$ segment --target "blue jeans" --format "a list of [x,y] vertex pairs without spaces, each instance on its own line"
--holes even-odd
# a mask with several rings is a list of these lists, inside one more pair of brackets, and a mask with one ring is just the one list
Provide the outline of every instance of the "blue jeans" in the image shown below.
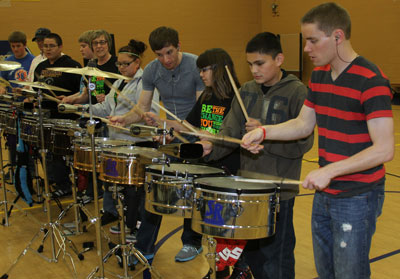
[[293,224],[293,209],[295,198],[292,199],[280,201],[280,211],[277,216],[275,235],[267,238],[253,240],[249,240],[244,250],[243,255],[245,262],[249,265],[255,279],[269,279],[273,278],[280,279],[290,279],[295,277],[295,267],[294,250],[296,241]]
[[316,192],[313,203],[312,218],[312,234],[315,264],[320,279],[336,278],[345,279],[359,279],[370,278],[369,254],[372,236],[375,233],[377,217],[381,214],[384,200],[384,186],[383,184],[370,191],[356,196],[345,198],[335,198]]

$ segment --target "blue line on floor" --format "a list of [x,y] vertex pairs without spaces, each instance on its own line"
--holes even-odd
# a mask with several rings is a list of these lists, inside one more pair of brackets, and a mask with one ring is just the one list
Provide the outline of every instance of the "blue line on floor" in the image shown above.
[[165,242],[180,230],[183,229],[183,226],[180,226],[170,232],[157,242],[155,246],[155,253],[157,253],[157,252]]

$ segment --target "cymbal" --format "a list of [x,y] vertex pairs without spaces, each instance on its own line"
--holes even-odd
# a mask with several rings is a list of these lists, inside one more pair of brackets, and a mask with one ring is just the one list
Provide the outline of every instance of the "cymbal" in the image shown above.
[[55,67],[53,68],[47,68],[47,70],[57,71],[62,72],[81,75],[90,76],[102,77],[106,78],[119,79],[130,80],[131,78],[121,75],[109,72],[102,71],[97,68],[93,67],[76,68],[66,67]]
[[5,87],[11,87],[10,83],[6,80],[5,79],[0,77],[0,84],[4,86]]
[[0,71],[9,71],[17,69],[21,67],[21,64],[17,62],[13,61],[0,61]]
[[66,92],[71,92],[70,90],[55,86],[46,84],[47,83],[41,82],[37,82],[39,81],[34,82],[22,81],[14,80],[10,80],[10,82],[17,84],[23,85],[30,86],[34,88],[38,88],[43,89],[52,90]]

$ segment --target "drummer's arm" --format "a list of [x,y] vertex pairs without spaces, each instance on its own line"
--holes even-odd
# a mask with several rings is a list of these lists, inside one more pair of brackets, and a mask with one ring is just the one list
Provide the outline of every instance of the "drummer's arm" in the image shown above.
[[143,118],[144,116],[144,112],[149,112],[151,107],[154,91],[142,90],[141,94],[140,95],[139,100],[137,104],[134,108],[130,109],[132,110],[124,116],[125,124],[128,124],[140,122]]

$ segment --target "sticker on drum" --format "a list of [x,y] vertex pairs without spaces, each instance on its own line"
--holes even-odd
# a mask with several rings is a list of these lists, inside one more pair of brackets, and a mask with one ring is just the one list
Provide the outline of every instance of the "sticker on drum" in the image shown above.
[[197,178],[194,181],[195,192],[192,216],[192,229],[199,233],[217,237],[233,239],[257,239],[271,236],[275,233],[277,200],[276,184],[266,183],[256,179],[248,179],[236,176],[223,177]]
[[[73,165],[76,169],[84,171],[92,171],[93,164],[92,163],[92,154],[91,139],[89,136],[84,138],[78,138],[73,140],[74,161]],[[121,140],[113,139],[102,137],[95,137],[95,158],[97,158],[96,166],[96,170],[99,171],[100,166],[99,153],[102,149],[110,147],[123,146],[127,146],[132,145],[132,142],[127,140]]]
[[100,155],[100,180],[107,182],[120,184],[141,186],[144,182],[145,165],[151,164],[153,159],[162,158],[163,154],[157,150],[152,148],[139,147],[135,146],[126,146],[122,147],[111,147],[103,149]]
[[183,164],[175,163],[168,165],[151,165],[146,168],[146,183],[147,187],[146,191],[145,208],[148,211],[157,214],[179,216],[179,217],[190,218],[193,204],[193,179],[197,177],[216,176],[225,175],[224,170],[217,168],[200,165]]

